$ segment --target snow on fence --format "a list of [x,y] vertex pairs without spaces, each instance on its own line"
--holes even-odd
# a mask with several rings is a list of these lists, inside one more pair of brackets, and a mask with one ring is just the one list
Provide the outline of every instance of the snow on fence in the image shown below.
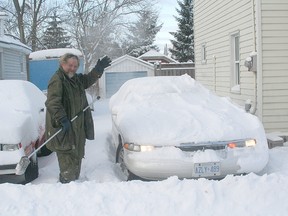
[[190,76],[195,79],[195,67],[194,63],[175,63],[163,64],[159,63],[161,64],[156,65],[154,70],[155,72],[155,76],[177,76],[185,74],[191,75]]

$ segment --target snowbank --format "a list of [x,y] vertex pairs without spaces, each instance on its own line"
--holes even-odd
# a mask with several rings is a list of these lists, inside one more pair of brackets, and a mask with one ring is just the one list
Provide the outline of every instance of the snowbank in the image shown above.
[[40,174],[38,178],[28,185],[0,184],[0,216],[49,216],[53,215],[88,216],[123,216],[173,216],[177,215],[186,216],[196,215],[201,216],[253,216],[257,215],[274,216],[284,216],[288,214],[288,205],[286,201],[288,190],[288,147],[269,149],[270,157],[269,163],[260,175],[251,174],[244,176],[228,176],[220,181],[203,179],[195,180],[178,180],[175,176],[164,181],[154,182],[143,182],[139,181],[121,182],[120,169],[114,162],[115,153],[109,149],[111,142],[111,120],[108,108],[108,101],[100,100],[95,103],[94,120],[96,137],[95,141],[87,141],[85,158],[83,162],[80,181],[74,182],[64,185],[57,183],[59,170],[55,154],[39,159]]

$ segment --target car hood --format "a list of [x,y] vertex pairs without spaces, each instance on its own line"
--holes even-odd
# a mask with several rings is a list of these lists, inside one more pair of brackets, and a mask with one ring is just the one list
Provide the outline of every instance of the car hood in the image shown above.
[[22,143],[24,146],[28,144],[37,137],[38,132],[34,125],[32,120],[32,116],[28,113],[17,111],[11,110],[13,111],[2,110],[0,113],[1,124],[0,125],[0,143],[7,144],[15,144]]

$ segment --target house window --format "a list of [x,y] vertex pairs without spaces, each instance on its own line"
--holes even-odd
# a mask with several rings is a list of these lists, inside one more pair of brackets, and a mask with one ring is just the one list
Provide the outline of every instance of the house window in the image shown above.
[[201,60],[202,64],[206,64],[207,60],[206,55],[206,44],[202,44],[201,47]]
[[239,33],[237,33],[232,35],[231,36],[231,73],[232,71],[231,78],[231,86],[233,91],[240,91],[240,59],[239,40]]

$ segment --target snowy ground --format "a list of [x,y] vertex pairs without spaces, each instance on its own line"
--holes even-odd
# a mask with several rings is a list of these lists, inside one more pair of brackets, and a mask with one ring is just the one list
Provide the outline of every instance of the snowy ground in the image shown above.
[[87,142],[86,149],[86,157],[83,161],[81,176],[79,181],[63,185],[58,182],[58,166],[55,154],[39,159],[40,173],[39,178],[26,185],[0,184],[0,216],[11,216],[15,215],[28,216],[34,216],[38,215],[45,216],[67,215],[71,216],[88,215],[113,216],[119,215],[132,216],[161,215],[165,216],[174,215],[188,216],[195,215],[202,216],[215,215],[268,216],[288,216],[288,204],[287,200],[288,188],[288,147],[280,147],[269,150],[270,158],[268,165],[261,173],[242,176],[228,176],[220,181],[202,179],[196,180],[178,180],[175,176],[160,182],[147,182],[137,181],[125,182],[121,181],[121,173],[118,166],[114,164],[114,151],[110,148],[111,140],[110,130],[111,126],[110,115],[108,111],[108,100],[101,100],[95,103],[94,119],[96,134],[96,140]]

